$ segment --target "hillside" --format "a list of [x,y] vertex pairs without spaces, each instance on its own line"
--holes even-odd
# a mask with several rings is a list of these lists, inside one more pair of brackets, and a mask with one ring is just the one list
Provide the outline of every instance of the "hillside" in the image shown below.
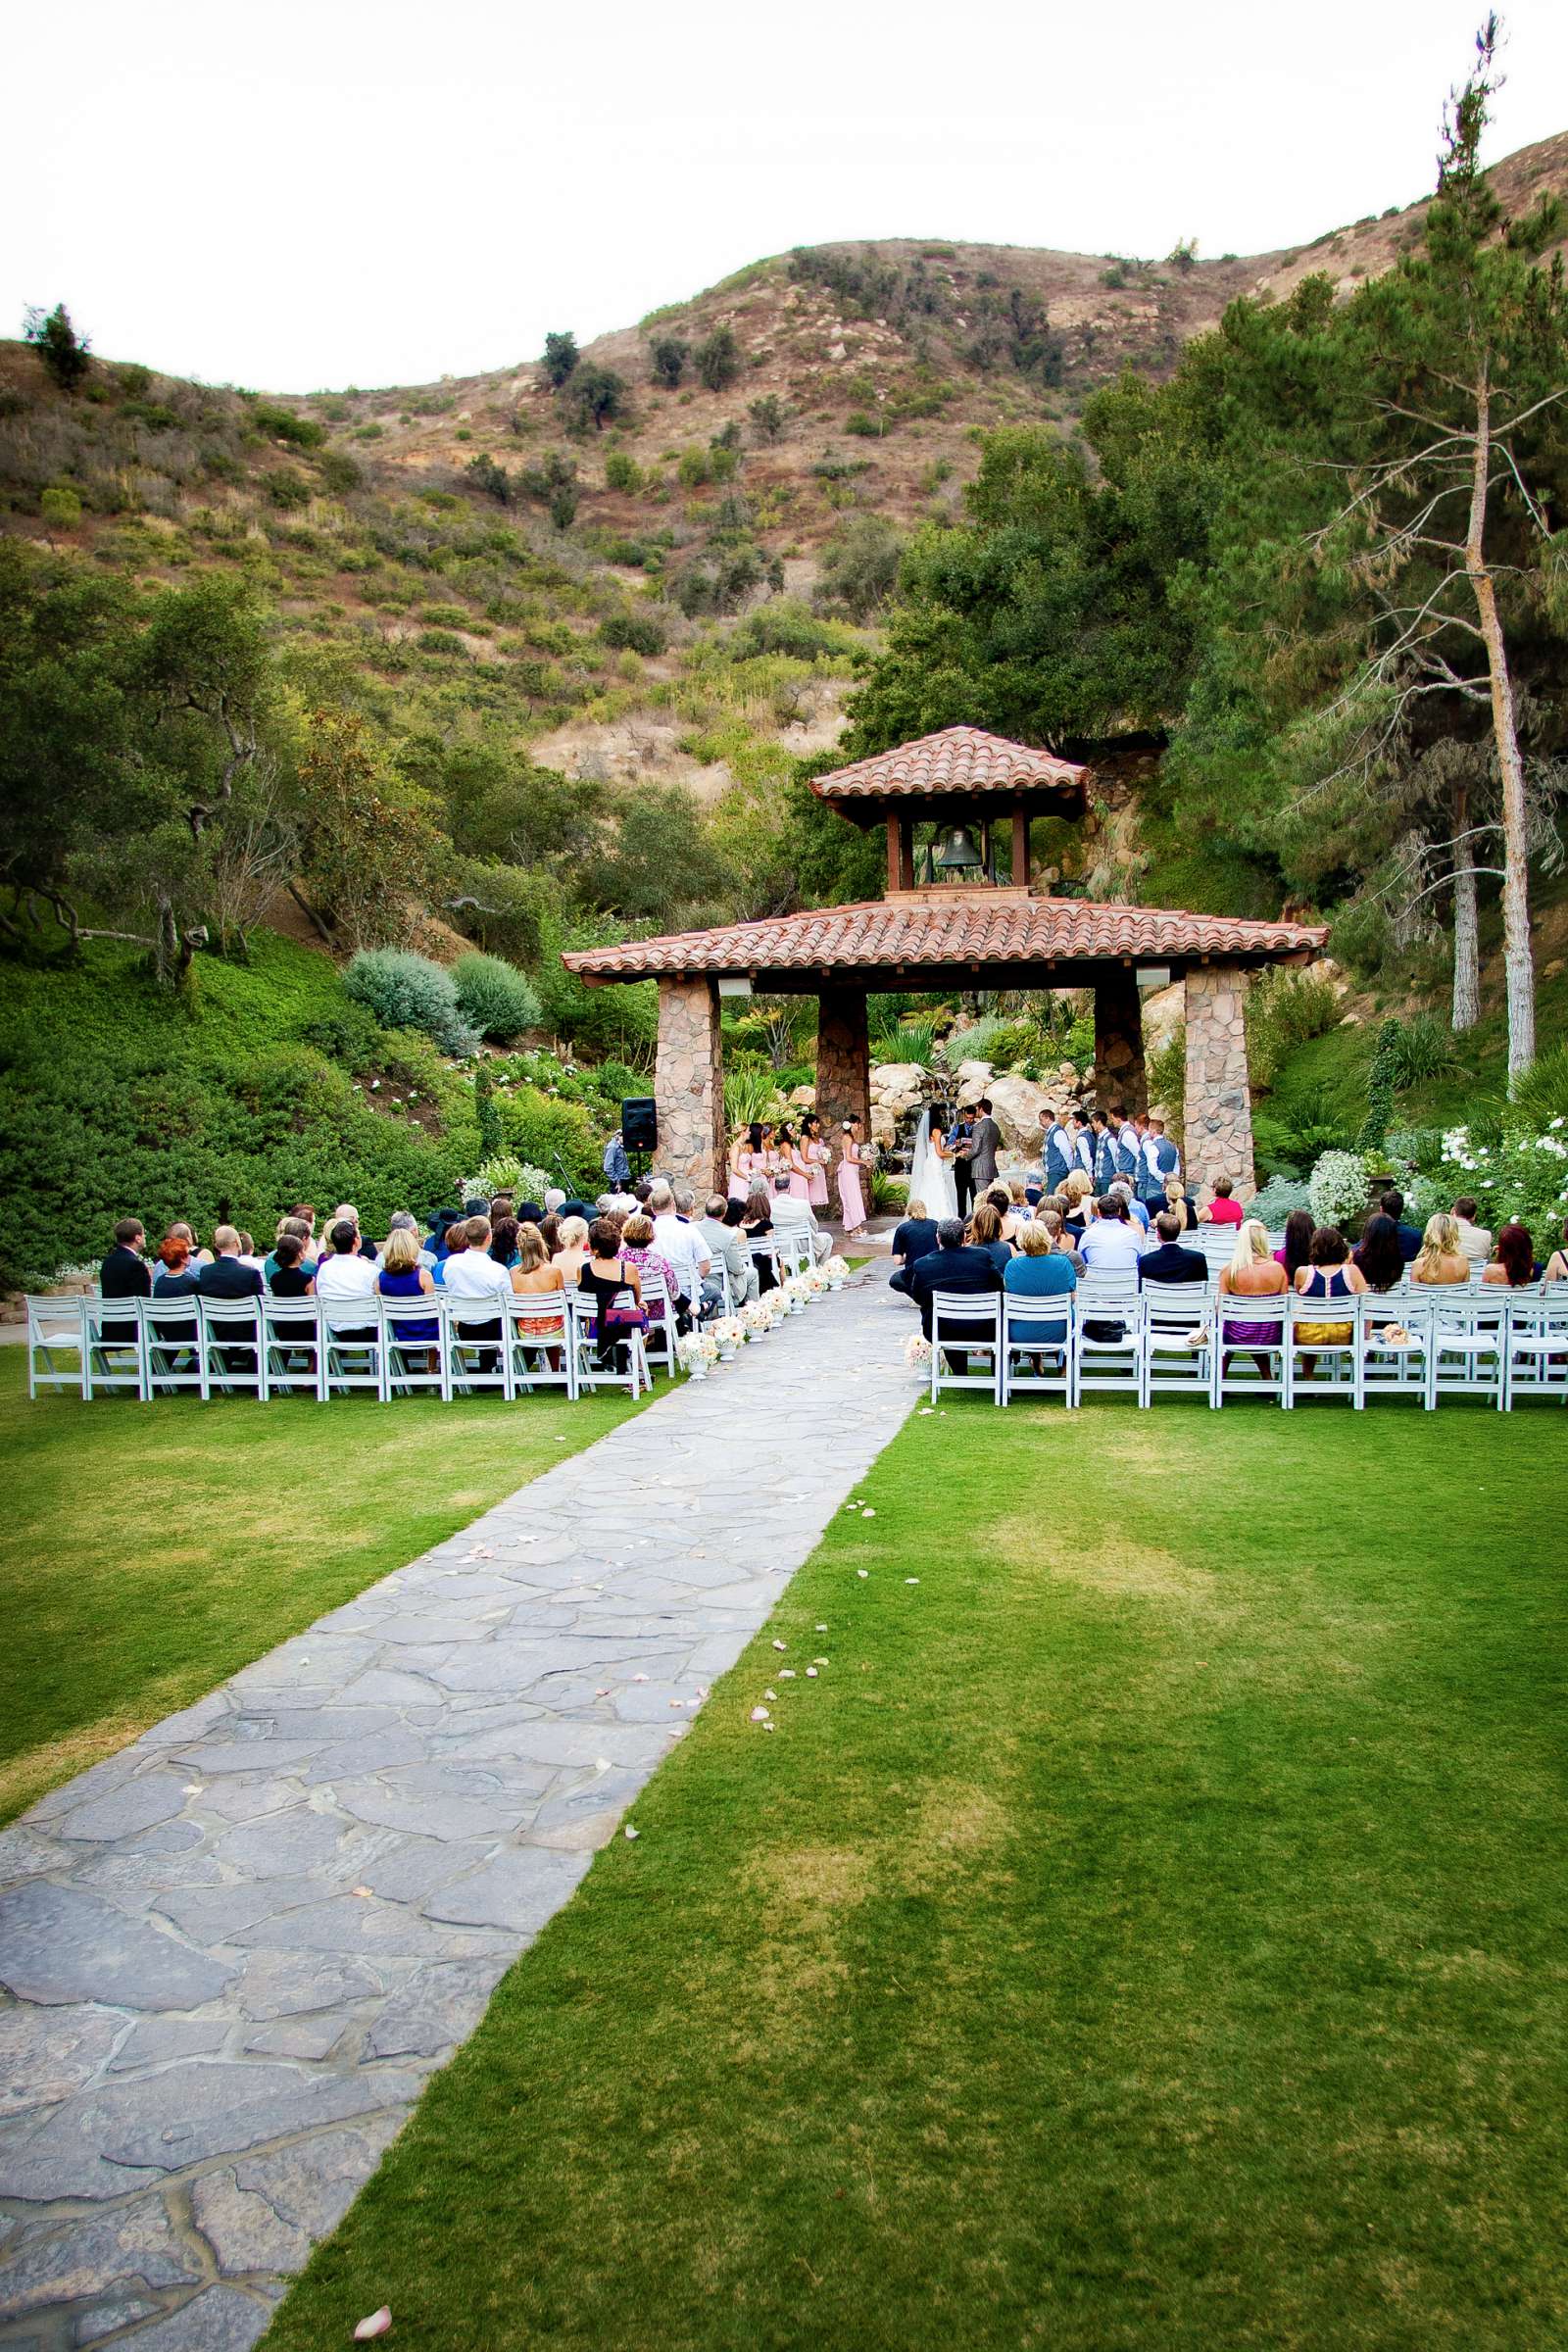
[[[677,782],[711,800],[733,783],[763,789],[836,739],[856,650],[887,588],[900,534],[957,509],[981,432],[1006,421],[1051,419],[1067,431],[1086,395],[1128,366],[1157,374],[1240,294],[1281,295],[1319,270],[1347,291],[1420,238],[1424,201],[1262,256],[1159,263],[929,240],[819,247],[756,263],[714,288],[587,346],[562,392],[538,363],[432,385],[275,398],[172,379],[138,364],[98,361],[74,397],[56,392],[25,346],[0,343],[0,524],[146,581],[175,581],[206,565],[237,568],[269,594],[288,634],[358,674],[363,694],[389,724],[452,731],[498,723],[540,763],[572,774]],[[1508,211],[1568,190],[1568,133],[1511,156],[1492,175]],[[620,415],[571,419],[599,369],[621,378]],[[698,356],[716,337],[733,341],[733,366],[698,375]],[[656,346],[685,346],[676,382],[657,380]]]

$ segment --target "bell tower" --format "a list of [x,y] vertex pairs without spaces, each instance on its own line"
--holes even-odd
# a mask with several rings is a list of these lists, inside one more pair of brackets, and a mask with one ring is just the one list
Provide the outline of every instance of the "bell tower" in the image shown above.
[[1036,895],[1030,861],[1029,825],[1035,814],[1081,816],[1087,805],[1088,769],[960,725],[817,780],[811,789],[841,814],[862,828],[886,827],[888,901],[980,893],[1014,901]]

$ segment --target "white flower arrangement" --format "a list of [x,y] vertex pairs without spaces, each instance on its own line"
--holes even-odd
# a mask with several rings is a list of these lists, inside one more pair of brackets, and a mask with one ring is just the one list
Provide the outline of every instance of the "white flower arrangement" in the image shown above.
[[813,1296],[809,1279],[805,1274],[796,1274],[787,1278],[780,1287],[787,1312],[802,1312]]
[[743,1303],[736,1318],[743,1328],[748,1339],[759,1339],[764,1336],[772,1326],[774,1318],[768,1300],[774,1294],[767,1294]]
[[747,1342],[748,1331],[741,1312],[716,1318],[709,1327],[720,1360],[730,1357]]
[[719,1354],[718,1344],[710,1331],[694,1330],[680,1336],[676,1343],[676,1357],[681,1366],[694,1377],[703,1377],[710,1366],[717,1362]]
[[1322,1153],[1312,1169],[1308,1189],[1312,1214],[1318,1226],[1343,1226],[1362,1214],[1368,1205],[1369,1192],[1366,1164],[1359,1153],[1331,1150]]
[[831,1288],[839,1288],[849,1275],[850,1270],[847,1260],[841,1255],[835,1254],[828,1257],[820,1270]]
[[909,1368],[923,1368],[930,1365],[932,1354],[932,1343],[921,1334],[917,1332],[910,1335],[905,1346],[904,1360]]

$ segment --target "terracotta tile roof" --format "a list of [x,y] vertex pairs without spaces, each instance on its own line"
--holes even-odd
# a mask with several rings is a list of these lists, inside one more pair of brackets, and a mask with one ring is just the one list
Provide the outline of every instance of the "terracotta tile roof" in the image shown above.
[[978,891],[921,902],[900,899],[840,906],[565,954],[567,967],[589,978],[617,979],[683,973],[880,969],[891,967],[1135,958],[1145,962],[1186,961],[1203,955],[1260,962],[1322,949],[1328,935],[1323,928],[1058,898],[988,897]]
[[826,801],[1019,794],[1049,790],[1057,793],[1082,792],[1088,769],[968,726],[953,726],[812,780],[811,791]]

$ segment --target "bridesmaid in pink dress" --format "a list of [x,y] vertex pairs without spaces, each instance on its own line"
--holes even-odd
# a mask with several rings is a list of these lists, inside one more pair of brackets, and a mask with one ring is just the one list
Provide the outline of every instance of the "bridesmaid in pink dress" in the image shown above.
[[852,1119],[843,1122],[843,1146],[838,1177],[838,1188],[843,1227],[847,1238],[854,1238],[865,1229],[866,1215],[861,1184],[862,1148],[859,1120]]
[[766,1156],[763,1148],[764,1130],[760,1122],[752,1122],[749,1127],[736,1137],[730,1149],[728,1194],[730,1199],[744,1201],[748,1200],[756,1182],[764,1171]]
[[803,1153],[809,1169],[808,1199],[813,1210],[826,1208],[829,1204],[827,1170],[831,1156],[830,1148],[822,1138],[820,1116],[813,1111],[806,1114],[801,1121]]
[[776,1133],[777,1170],[788,1178],[788,1195],[805,1201],[809,1200],[809,1166],[787,1124],[781,1124]]

